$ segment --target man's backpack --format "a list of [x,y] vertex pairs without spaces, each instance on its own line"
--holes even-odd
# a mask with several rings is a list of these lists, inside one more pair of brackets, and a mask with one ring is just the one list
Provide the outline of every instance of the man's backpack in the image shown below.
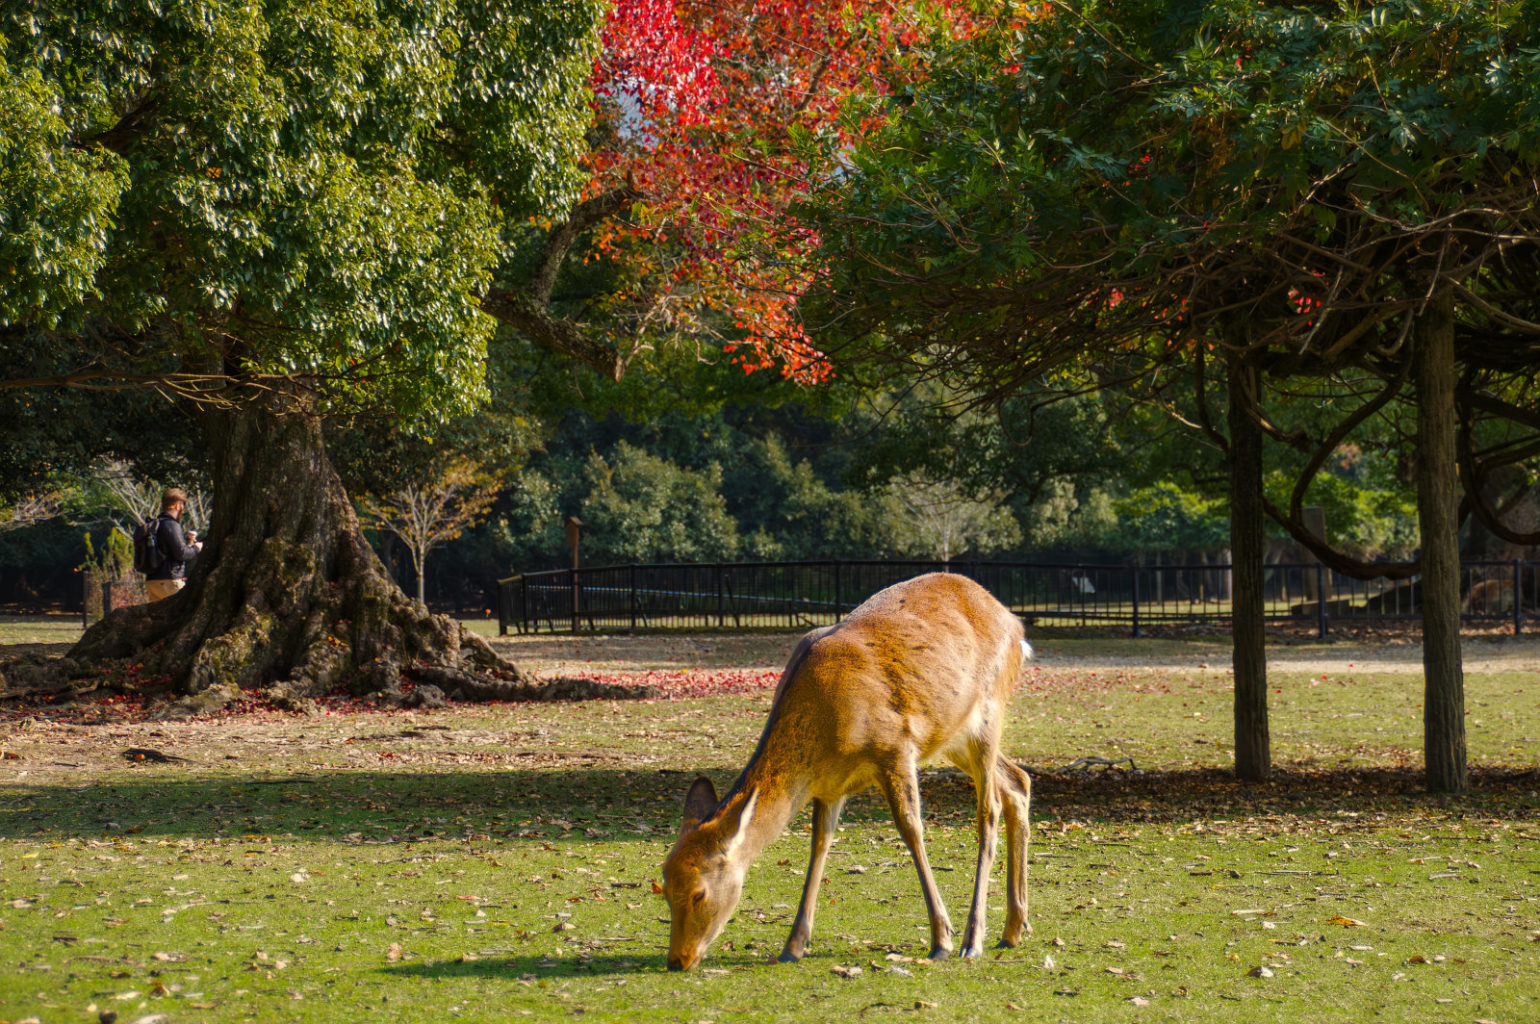
[[134,568],[143,575],[148,576],[160,569],[165,562],[165,558],[158,545],[158,529],[159,517],[147,520],[138,527],[133,534]]

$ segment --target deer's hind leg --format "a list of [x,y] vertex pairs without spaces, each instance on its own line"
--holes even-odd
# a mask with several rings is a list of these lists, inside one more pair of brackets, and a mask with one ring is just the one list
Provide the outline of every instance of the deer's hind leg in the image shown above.
[[1006,920],[1000,946],[1013,947],[1020,942],[1024,932],[1029,932],[1028,903],[1031,780],[1027,773],[1011,760],[999,754],[997,761],[997,785],[1002,798],[1007,836],[1007,903]]

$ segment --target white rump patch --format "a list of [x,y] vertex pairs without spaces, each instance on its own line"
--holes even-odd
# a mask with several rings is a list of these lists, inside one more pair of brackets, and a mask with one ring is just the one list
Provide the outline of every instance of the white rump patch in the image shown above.
[[1034,654],[1034,650],[1032,646],[1025,638],[1019,641],[1024,661],[1033,659]]

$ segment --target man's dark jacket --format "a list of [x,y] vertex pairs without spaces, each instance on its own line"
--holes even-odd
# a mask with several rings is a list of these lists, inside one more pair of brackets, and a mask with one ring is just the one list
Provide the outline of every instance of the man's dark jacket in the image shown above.
[[198,555],[197,549],[187,543],[179,519],[167,513],[163,513],[157,517],[156,536],[156,545],[163,557],[161,567],[146,577],[153,580],[182,579],[186,574],[186,563]]

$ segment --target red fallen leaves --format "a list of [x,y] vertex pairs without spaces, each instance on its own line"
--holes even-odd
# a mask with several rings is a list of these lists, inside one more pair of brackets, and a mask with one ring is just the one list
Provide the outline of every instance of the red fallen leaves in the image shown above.
[[[662,691],[665,699],[752,694],[773,690],[781,674],[778,669],[724,669],[714,670],[646,671],[604,673],[560,671],[556,675],[569,676],[580,675],[598,682],[624,686],[652,686]],[[0,708],[0,722],[42,715],[53,721],[80,724],[109,724],[147,721],[165,699],[165,693],[104,693],[82,696],[65,707],[55,707],[42,702],[20,702]],[[313,701],[315,713],[328,716],[375,715],[415,715],[421,712],[380,704],[369,698],[358,698],[341,689]],[[255,691],[243,691],[242,695],[223,708],[196,717],[205,720],[264,715],[278,717],[302,716],[308,712],[279,708]],[[455,705],[463,708],[481,705]]]
[[[595,672],[567,668],[551,670],[547,675],[586,678],[596,682],[629,687],[651,686],[662,692],[664,701],[720,696],[770,694],[779,682],[781,669],[767,667],[682,670],[652,670]],[[80,697],[63,707],[27,701],[0,708],[0,720],[10,720],[42,714],[56,722],[105,724],[147,721],[168,696],[163,690],[123,694],[107,692]],[[1079,693],[1119,690],[1132,693],[1169,692],[1169,686],[1157,683],[1146,675],[1121,671],[1049,670],[1033,665],[1017,689],[1019,697],[1044,696],[1069,690]],[[368,697],[354,697],[341,688],[312,702],[313,712],[280,708],[264,698],[258,690],[246,691],[224,708],[198,716],[205,720],[254,716],[291,717],[315,712],[325,716],[388,715],[416,715],[422,712],[380,704]],[[462,709],[485,705],[455,704]]]
[[698,697],[750,694],[773,690],[779,680],[780,670],[734,669],[714,670],[652,671],[607,673],[583,673],[583,677],[602,683],[625,686],[652,686],[662,691],[667,699],[680,699]]
[[[662,692],[665,701],[718,696],[767,694],[773,691],[780,677],[780,668],[733,668],[723,669],[594,672],[568,669],[552,670],[551,675],[587,678],[596,682],[629,687],[652,686]],[[165,700],[165,694],[137,692],[128,694],[106,693],[81,697],[65,708],[53,708],[41,703],[12,704],[0,711],[0,720],[12,720],[44,713],[53,721],[100,724],[147,721],[153,708]],[[1148,679],[1136,679],[1127,673],[1049,672],[1034,666],[1017,690],[1018,695],[1045,695],[1070,689],[1079,692],[1125,689],[1135,692],[1147,692]],[[315,712],[330,716],[414,714],[421,713],[378,703],[367,697],[355,697],[341,689],[313,701]],[[307,713],[277,707],[256,691],[244,691],[241,696],[223,708],[198,717],[208,719],[263,715],[287,717]]]

